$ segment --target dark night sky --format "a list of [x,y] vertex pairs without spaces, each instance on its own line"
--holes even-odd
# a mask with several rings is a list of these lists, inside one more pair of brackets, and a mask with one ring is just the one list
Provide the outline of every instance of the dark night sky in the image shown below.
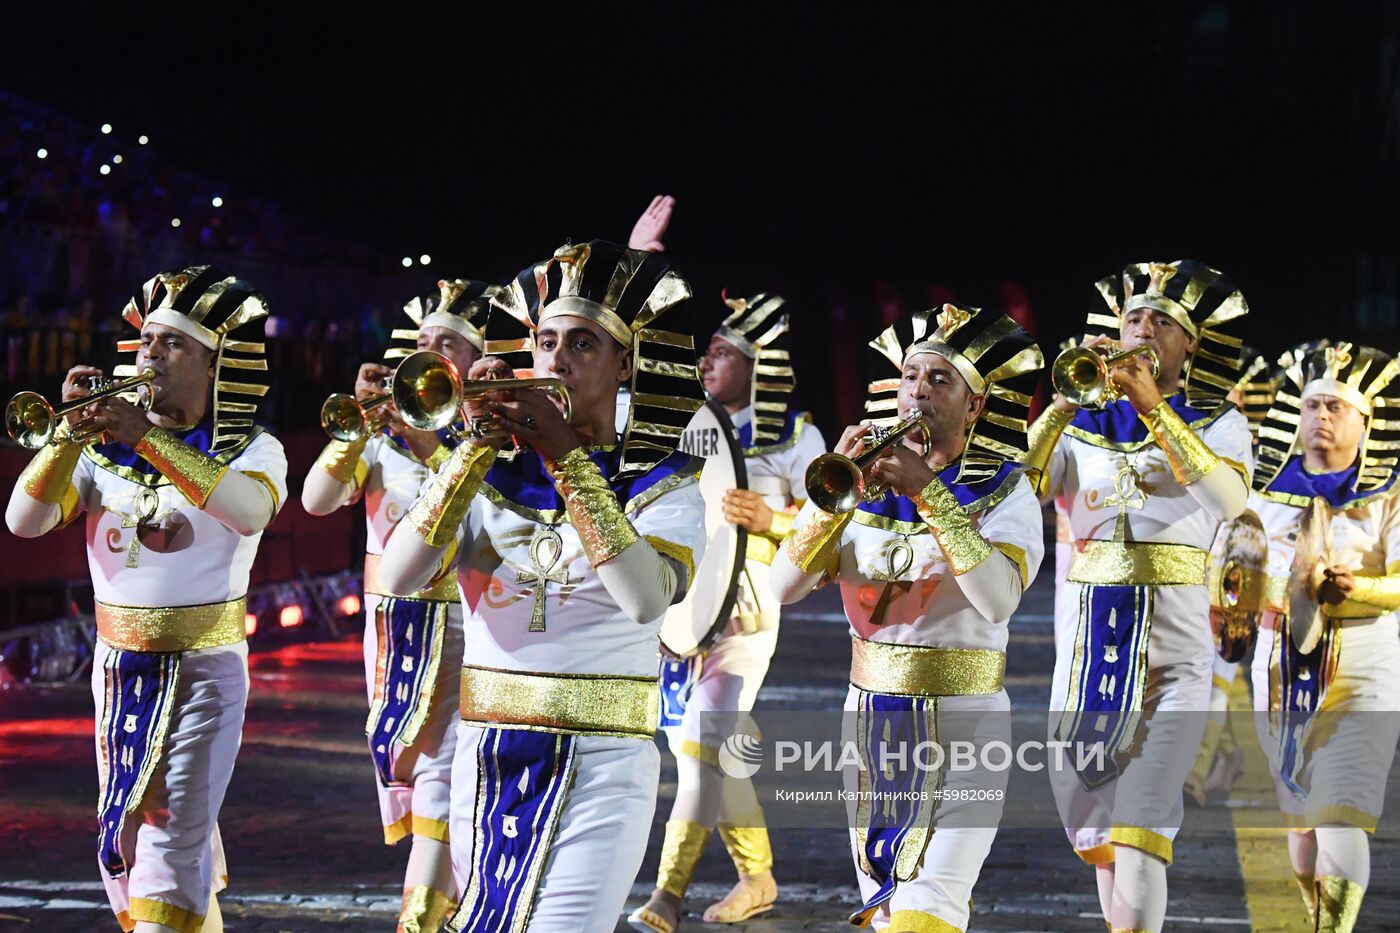
[[849,6],[836,9],[689,6],[565,6],[551,13],[528,4],[470,5],[450,20],[407,9],[291,22],[280,9],[131,18],[69,10],[12,30],[0,61],[0,85],[84,120],[152,134],[165,155],[400,255],[432,252],[436,268],[498,280],[568,238],[623,237],[652,194],[667,191],[680,200],[668,249],[703,294],[777,287],[805,302],[872,313],[879,281],[918,306],[937,282],[972,304],[997,305],[1001,280],[1023,285],[1051,338],[1073,329],[1096,299],[1091,282],[1137,259],[1200,258],[1234,275],[1274,341],[1311,336],[1318,314],[1355,301],[1355,255],[1397,253],[1395,142],[1384,143],[1387,96],[1379,49],[1400,32],[1384,4],[1312,5],[1285,1],[1274,4],[1207,2],[1149,5],[997,4],[971,18],[912,18]]

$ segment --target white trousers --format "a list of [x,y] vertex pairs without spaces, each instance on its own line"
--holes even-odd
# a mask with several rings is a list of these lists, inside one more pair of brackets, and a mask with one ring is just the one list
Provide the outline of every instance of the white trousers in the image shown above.
[[[653,741],[580,735],[576,737],[575,770],[552,844],[539,857],[545,860],[527,929],[532,933],[611,933],[616,927],[644,857],[656,801],[659,773],[659,753]],[[487,731],[474,725],[459,722],[452,783],[451,849],[457,890],[467,892],[474,867],[479,797],[478,749]]]
[[[451,797],[450,788],[453,758],[457,740],[455,727],[460,717],[460,659],[463,654],[462,608],[459,602],[450,606],[431,712],[411,745],[398,744],[395,756],[394,778],[407,786],[384,787],[375,774],[374,779],[386,844],[392,844],[411,833],[448,842]],[[380,651],[378,613],[386,598],[367,593],[365,600],[364,658],[367,694],[370,704],[374,703]]]
[[[194,918],[205,915],[212,893],[226,886],[227,876],[216,822],[239,750],[249,684],[246,643],[182,654],[175,704],[161,762],[154,773],[139,808],[127,817],[119,846],[129,871],[115,880],[99,867],[111,906],[119,918],[152,919],[140,902],[158,902]],[[91,683],[100,724],[106,693],[106,662],[113,650],[98,640]],[[102,751],[98,744],[99,770]]]

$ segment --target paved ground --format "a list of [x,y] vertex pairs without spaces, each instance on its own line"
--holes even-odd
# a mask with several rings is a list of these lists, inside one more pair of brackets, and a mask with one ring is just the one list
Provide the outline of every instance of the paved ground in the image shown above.
[[[364,931],[392,929],[404,852],[380,846],[371,775],[360,732],[365,710],[357,642],[295,645],[254,655],[252,696],[244,745],[221,820],[233,884],[222,903],[230,931]],[[0,691],[0,930],[115,930],[94,865],[95,771],[91,752],[92,704],[84,687]],[[1169,930],[1304,930],[1287,867],[1281,831],[1249,822],[1271,796],[1257,753],[1229,808],[1189,812],[1170,873]],[[1071,855],[1058,829],[1002,828],[975,893],[973,931],[1102,931],[1091,873]],[[843,831],[836,829],[791,829],[773,834],[783,901],[770,915],[736,929],[774,932],[851,929],[842,918],[858,902]],[[833,593],[817,593],[789,615],[760,708],[840,709],[849,650]],[[1044,709],[1052,665],[1049,567],[1013,621],[1007,685],[1017,709]],[[1392,812],[1374,841],[1373,883],[1361,924],[1367,930],[1400,929],[1400,835]],[[726,892],[733,872],[718,843],[712,843],[699,868],[692,905],[699,908]],[[655,872],[655,849],[674,791],[674,771],[664,753],[663,780],[649,856],[634,890],[633,904],[645,897]]]

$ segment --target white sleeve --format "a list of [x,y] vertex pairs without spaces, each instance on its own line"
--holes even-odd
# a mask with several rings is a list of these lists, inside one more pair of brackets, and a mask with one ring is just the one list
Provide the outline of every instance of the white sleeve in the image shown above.
[[354,478],[349,483],[343,483],[331,476],[319,459],[313,464],[305,480],[301,497],[303,507],[308,514],[316,516],[328,515],[345,506],[355,503],[362,496],[364,479],[370,474],[373,461],[383,442],[377,437],[372,439],[360,453],[357,461]]
[[232,530],[246,536],[261,532],[276,516],[287,496],[287,465],[284,447],[276,438],[265,432],[258,435],[241,454],[229,463],[229,469],[219,481],[205,503],[204,511]]
[[[780,604],[787,605],[798,602],[815,589],[822,581],[824,572],[805,574],[789,559],[786,545],[779,548],[771,564],[768,576],[770,591]],[[794,522],[794,535],[819,511],[809,500],[800,510]]]
[[702,558],[706,542],[705,527],[705,504],[696,480],[690,480],[678,488],[666,492],[634,513],[630,521],[640,540],[597,568],[601,582],[626,615],[640,623],[648,623],[661,616],[669,605],[682,599],[693,581],[694,570]]
[[1202,440],[1222,461],[1200,480],[1187,486],[1187,492],[1217,521],[1231,520],[1241,514],[1246,506],[1249,489],[1247,479],[1249,467],[1252,457],[1252,439],[1247,420],[1238,410],[1232,410],[1222,415],[1202,432]]
[[995,624],[1006,623],[1018,606],[1025,590],[1035,578],[1044,556],[1043,521],[1041,509],[1028,479],[1021,477],[1005,500],[982,515],[978,530],[994,552],[975,568],[955,578],[968,601],[986,618]]
[[820,432],[813,423],[804,424],[803,430],[787,457],[785,464],[792,500],[798,504],[803,504],[807,501],[806,482],[806,471],[811,462],[826,452],[824,440]]
[[76,516],[86,509],[89,496],[94,487],[91,460],[85,456],[80,456],[75,466],[70,480],[73,492],[60,503],[50,504],[39,501],[28,494],[21,484],[22,476],[16,483],[6,510],[6,525],[12,533],[21,538],[37,538],[72,521]]

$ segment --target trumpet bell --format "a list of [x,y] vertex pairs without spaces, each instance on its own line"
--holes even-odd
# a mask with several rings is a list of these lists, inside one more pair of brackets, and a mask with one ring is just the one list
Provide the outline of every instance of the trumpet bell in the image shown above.
[[818,507],[831,514],[841,514],[854,510],[864,496],[864,477],[852,459],[836,453],[826,453],[814,459],[808,467],[805,476],[805,484],[809,499]]
[[1117,384],[1110,377],[1110,366],[1132,356],[1141,355],[1147,359],[1154,379],[1160,375],[1160,362],[1154,350],[1149,346],[1143,345],[1130,350],[1110,354],[1102,348],[1072,347],[1060,353],[1052,364],[1051,374],[1052,384],[1056,392],[1071,403],[1084,407],[1092,407],[1116,401],[1122,394]]
[[402,419],[417,430],[434,431],[447,427],[457,420],[463,397],[462,381],[456,366],[444,356],[433,351],[424,350],[416,352],[404,358],[395,371],[391,395]]
[[56,413],[47,400],[36,392],[24,391],[15,395],[7,404],[5,418],[7,433],[21,446],[30,450],[37,450],[48,444],[56,429]]
[[321,424],[326,433],[336,440],[344,442],[354,441],[365,434],[367,429],[367,421],[365,410],[353,396],[342,393],[335,393],[328,398],[321,409]]
[[1092,406],[1100,402],[1109,392],[1108,368],[1104,357],[1090,348],[1075,347],[1066,350],[1059,355],[1052,365],[1052,384],[1056,392],[1069,401],[1080,406]]

